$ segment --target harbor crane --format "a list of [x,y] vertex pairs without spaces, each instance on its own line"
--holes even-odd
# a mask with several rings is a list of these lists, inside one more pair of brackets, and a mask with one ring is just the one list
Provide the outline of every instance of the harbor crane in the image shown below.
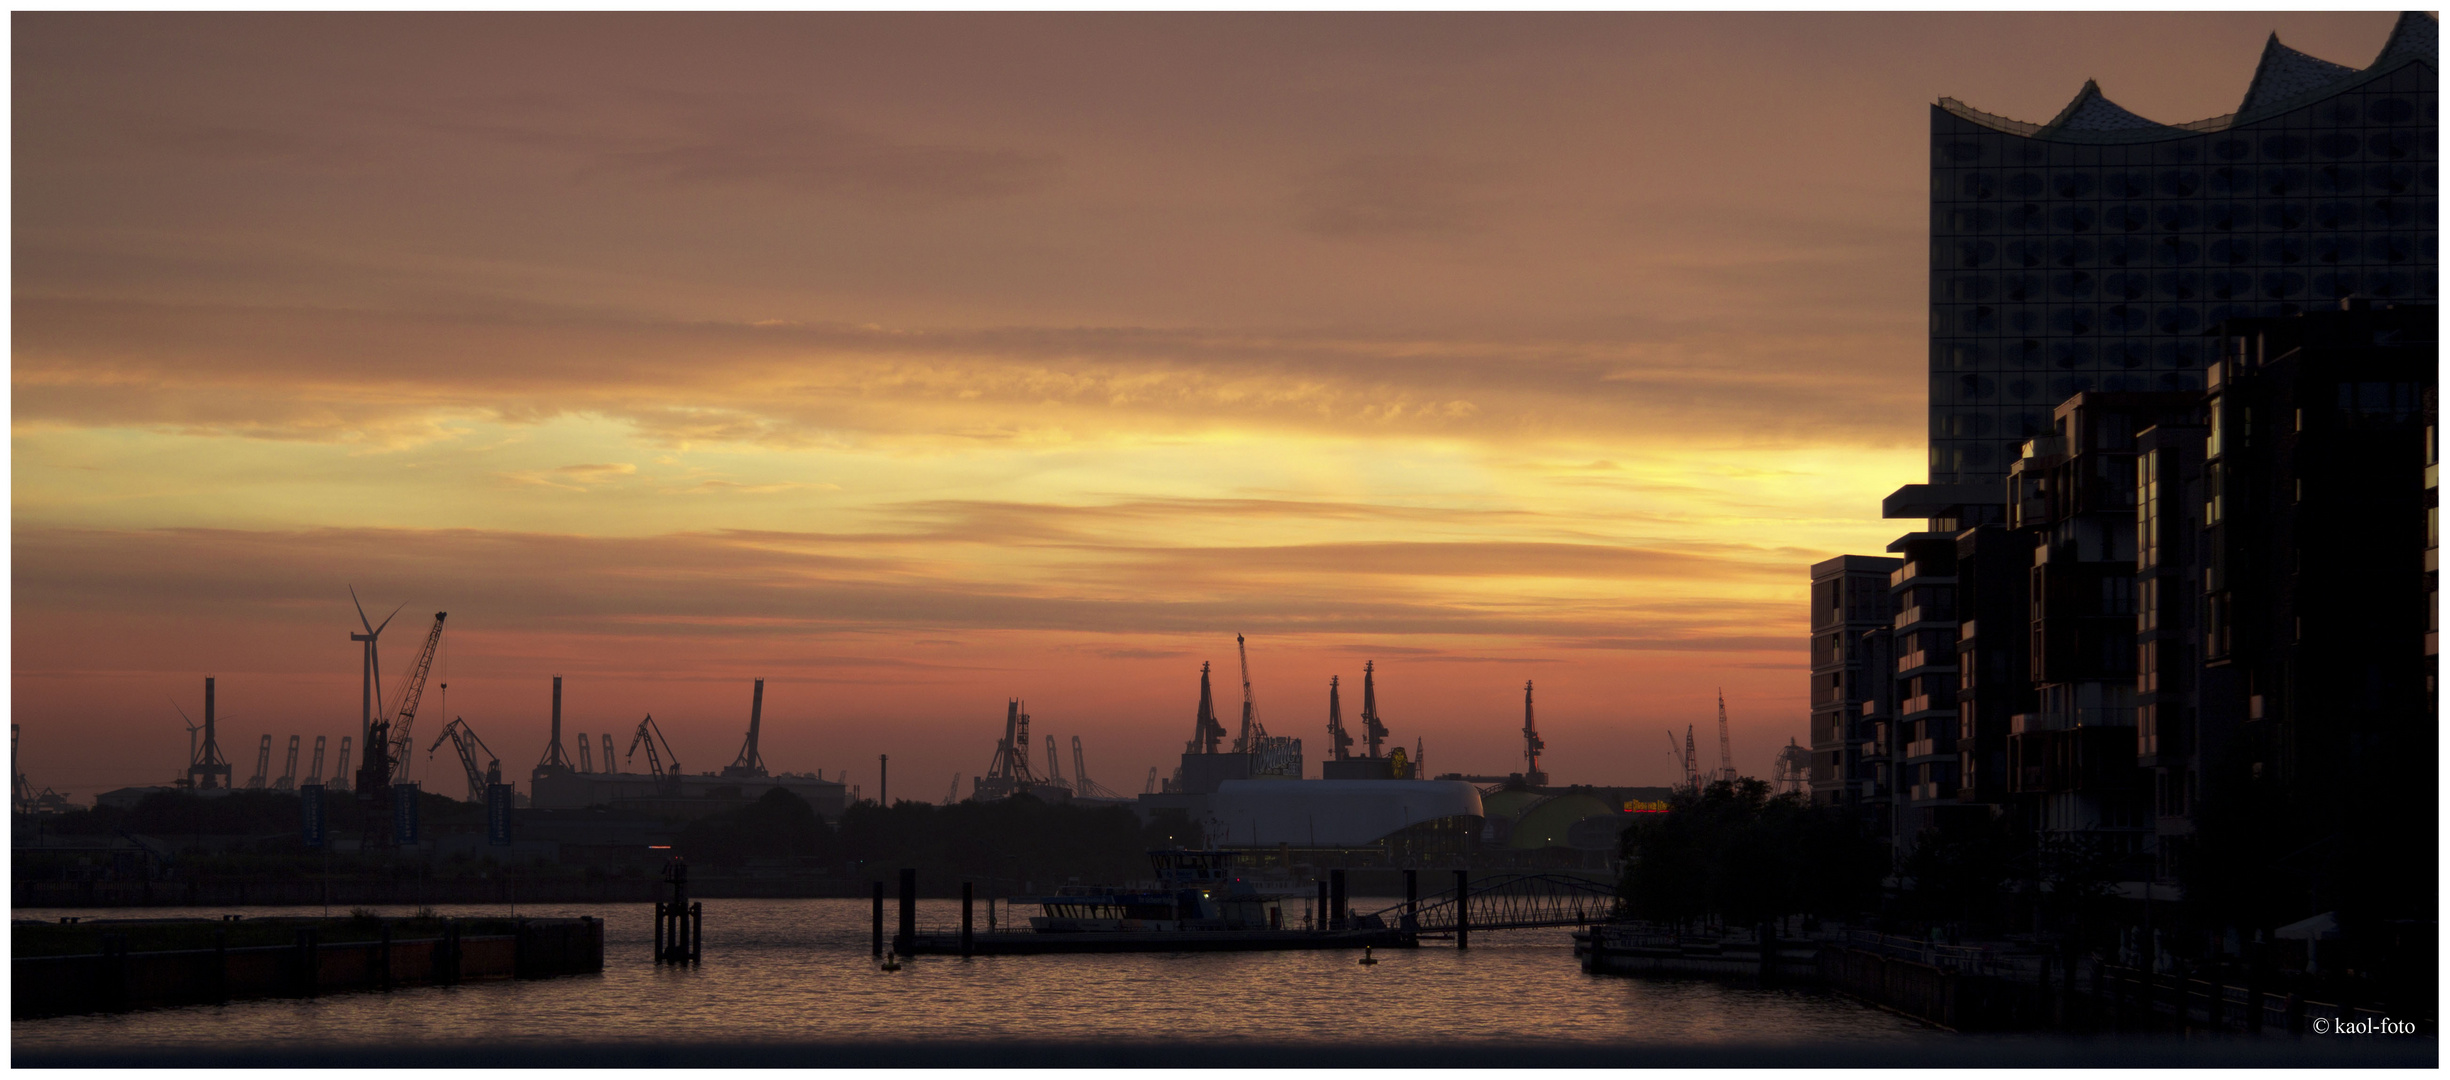
[[1154,794],[1159,793],[1160,784],[1158,767],[1151,765],[1144,786],[1143,794]]
[[1527,679],[1525,690],[1525,723],[1522,730],[1525,740],[1526,769],[1524,776],[1525,782],[1534,787],[1546,786],[1548,778],[1547,774],[1539,768],[1539,754],[1546,746],[1537,731],[1533,710],[1533,682]]
[[1803,793],[1807,789],[1811,755],[1809,749],[1799,746],[1791,736],[1789,745],[1779,750],[1776,760],[1775,784],[1779,793]]
[[1687,789],[1697,791],[1699,787],[1694,758],[1693,739],[1690,725],[1683,747],[1679,748],[1671,728],[1667,733],[1671,756],[1677,761],[1684,778],[1682,786]]
[[[501,783],[501,772],[499,759],[463,719],[455,717],[442,731],[428,750],[429,758],[446,740],[454,745],[465,771],[469,792],[467,802],[485,803],[490,786]],[[478,763],[480,750],[488,764],[480,770]]]
[[578,762],[578,771],[582,773],[595,773],[592,759],[591,746],[589,740],[583,733],[579,733],[576,738],[575,744]]
[[20,733],[20,726],[12,722],[11,729],[12,772],[14,780],[12,806],[17,813],[25,813],[30,811],[35,797],[25,775],[18,767],[18,752]]
[[959,782],[962,775],[957,771],[952,778],[944,804],[948,806],[956,804],[959,800]]
[[1259,749],[1268,735],[1256,708],[1248,669],[1246,641],[1243,635],[1237,634],[1237,649],[1240,665],[1242,696],[1241,728],[1234,747],[1234,753],[1248,753]]
[[389,754],[394,771],[391,777],[393,783],[407,783],[413,749],[413,724],[434,659],[448,612],[437,612],[431,629],[405,686],[398,706],[387,719],[389,724],[387,732],[391,745]]
[[1040,782],[1033,772],[1030,762],[1029,726],[1031,718],[1018,698],[1008,699],[1006,732],[998,744],[987,774],[974,779],[974,797],[980,801],[998,800],[1022,793]]
[[1737,774],[1732,762],[1729,734],[1729,726],[1722,687],[1718,691],[1718,724],[1720,759],[1720,765],[1717,778],[1732,783],[1737,779]]
[[[647,714],[638,727],[625,757],[634,757],[642,745],[646,751],[651,773],[660,789],[678,790],[681,774],[677,758],[651,715]],[[659,742],[662,748],[661,757],[657,753]]]
[[1203,661],[1200,682],[1200,694],[1194,735],[1186,747],[1186,753],[1205,754],[1216,754],[1225,732],[1216,716],[1210,682],[1210,664]]
[[1390,733],[1379,717],[1374,694],[1374,661],[1365,663],[1364,694],[1361,715],[1363,727],[1362,735],[1367,755],[1373,759],[1381,757],[1381,746]]
[[728,778],[765,778],[768,774],[759,750],[763,689],[763,679],[756,679],[754,683],[751,714],[745,743],[736,761],[723,769],[721,775]]
[[1343,725],[1340,707],[1339,678],[1331,675],[1327,726],[1332,760],[1341,761],[1350,757],[1349,749],[1355,741]]
[[614,737],[608,733],[600,733],[600,742],[602,753],[602,763],[604,772],[608,774],[617,774],[614,750]]
[[352,752],[352,736],[344,735],[339,743],[338,754],[332,777],[332,786],[340,790],[348,790],[352,782],[350,767]]
[[323,784],[323,766],[325,761],[327,736],[318,735],[314,744],[312,762],[308,776],[308,783]]

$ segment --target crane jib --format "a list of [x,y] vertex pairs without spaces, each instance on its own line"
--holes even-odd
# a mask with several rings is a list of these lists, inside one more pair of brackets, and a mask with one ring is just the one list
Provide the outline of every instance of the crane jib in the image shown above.
[[390,735],[392,744],[397,748],[393,753],[394,783],[405,782],[413,748],[413,721],[435,657],[447,612],[437,612],[434,622],[403,692],[401,704],[390,719]]

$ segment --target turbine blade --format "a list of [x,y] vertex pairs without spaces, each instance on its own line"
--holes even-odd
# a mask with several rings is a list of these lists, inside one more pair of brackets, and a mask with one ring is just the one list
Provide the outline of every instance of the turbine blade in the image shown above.
[[395,609],[395,611],[389,615],[381,626],[374,627],[369,631],[371,635],[378,636],[383,628],[387,627],[389,622],[398,614],[399,610],[405,606],[405,601]]
[[370,635],[374,632],[371,622],[367,619],[361,602],[354,592],[353,585],[348,587],[354,604],[361,619],[361,623],[366,629]]

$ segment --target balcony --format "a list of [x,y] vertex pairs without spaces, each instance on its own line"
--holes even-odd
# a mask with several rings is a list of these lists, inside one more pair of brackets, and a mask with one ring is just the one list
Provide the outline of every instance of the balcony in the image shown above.
[[[1902,632],[1930,628],[1955,630],[1957,624],[1952,604],[1917,604],[1902,609],[1893,623],[1894,630]],[[1924,623],[1934,624],[1929,627],[1919,625]]]
[[1954,650],[1933,652],[1922,648],[1898,657],[1896,668],[1898,677],[1906,678],[1929,671],[1955,671],[1958,655]]
[[1908,744],[1906,748],[1907,759],[1915,759],[1929,757],[1935,754],[1952,752],[1952,748],[1939,748],[1935,739],[1927,737]]
[[1956,710],[1955,695],[1951,692],[1919,695],[1905,699],[1901,704],[1899,720],[1917,720],[1923,714],[1953,714]]
[[1908,561],[1890,575],[1889,580],[1892,590],[1906,586],[1910,583],[1930,585],[1952,585],[1957,582],[1954,565],[1944,563],[1927,567],[1918,561]]

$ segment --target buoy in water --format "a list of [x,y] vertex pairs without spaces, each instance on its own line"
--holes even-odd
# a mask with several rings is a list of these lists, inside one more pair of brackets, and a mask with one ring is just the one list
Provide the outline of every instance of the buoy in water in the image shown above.
[[894,972],[901,970],[901,965],[898,954],[888,952],[880,965],[881,971]]
[[1374,965],[1378,963],[1371,954],[1371,947],[1365,945],[1364,952],[1364,956],[1357,962],[1365,966]]

